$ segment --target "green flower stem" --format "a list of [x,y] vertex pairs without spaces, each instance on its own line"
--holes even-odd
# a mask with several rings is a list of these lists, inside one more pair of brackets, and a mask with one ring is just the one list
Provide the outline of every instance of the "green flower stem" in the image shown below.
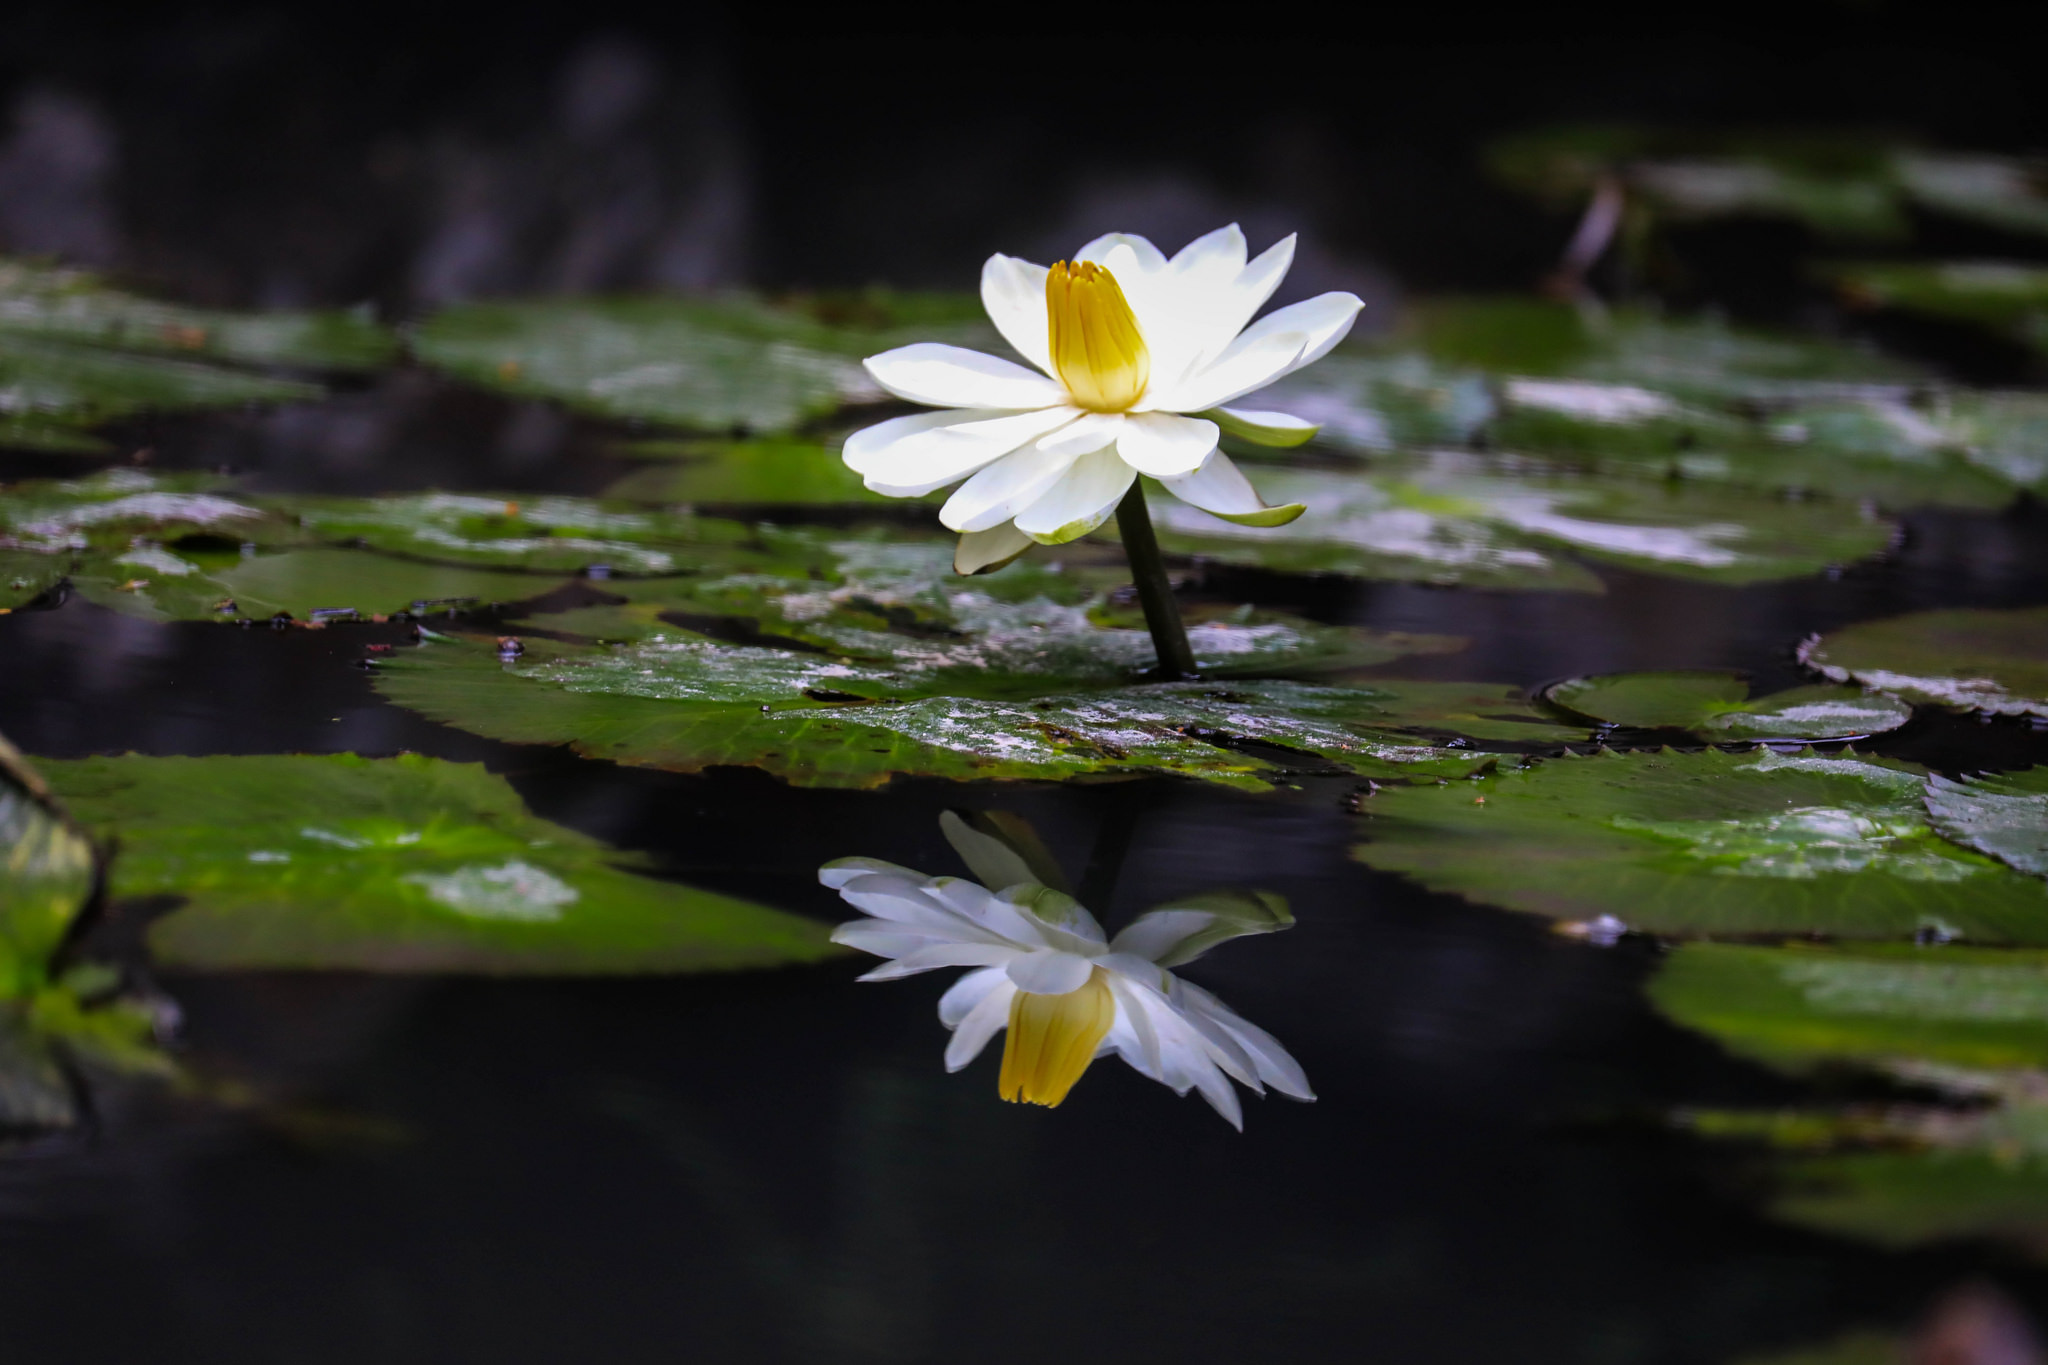
[[1118,528],[1156,652],[1162,679],[1170,681],[1196,677],[1195,662],[1162,559],[1146,505],[1142,479],[1135,479],[1117,507]]

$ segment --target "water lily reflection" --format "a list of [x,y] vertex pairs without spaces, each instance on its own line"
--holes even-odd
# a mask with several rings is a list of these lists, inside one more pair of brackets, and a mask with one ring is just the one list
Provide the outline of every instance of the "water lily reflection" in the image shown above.
[[866,916],[838,927],[835,941],[891,960],[860,979],[879,982],[946,967],[972,966],[942,997],[938,1013],[954,1035],[944,1054],[949,1071],[969,1064],[999,1031],[1008,1030],[998,1087],[1003,1099],[1057,1107],[1096,1057],[1114,1052],[1141,1073],[1184,1094],[1194,1088],[1233,1126],[1242,1127],[1241,1107],[1231,1079],[1263,1095],[1266,1085],[1297,1100],[1314,1099],[1301,1067],[1277,1040],[1171,970],[1226,939],[1285,927],[1293,921],[1275,897],[1241,894],[1204,897],[1150,911],[1109,939],[1092,915],[1072,897],[1050,886],[1017,847],[948,813],[942,820],[947,837],[982,883],[921,873],[867,857],[840,859],[820,868],[820,880]]
[[1035,543],[1060,544],[1088,534],[1109,517],[1139,474],[1151,475],[1184,501],[1232,522],[1267,527],[1294,520],[1302,506],[1268,506],[1217,443],[1222,430],[1257,444],[1292,447],[1310,439],[1317,427],[1290,415],[1236,406],[1247,396],[1322,357],[1348,333],[1362,304],[1354,295],[1333,291],[1251,321],[1288,272],[1295,246],[1292,235],[1249,262],[1246,239],[1234,223],[1201,237],[1170,259],[1143,236],[1108,233],[1050,268],[998,253],[984,265],[981,298],[998,331],[1037,371],[985,354],[936,343],[912,344],[866,359],[867,370],[888,393],[941,411],[880,422],[847,438],[843,458],[872,491],[909,498],[959,483],[939,515],[945,526],[962,534],[955,564],[963,574],[998,567]]

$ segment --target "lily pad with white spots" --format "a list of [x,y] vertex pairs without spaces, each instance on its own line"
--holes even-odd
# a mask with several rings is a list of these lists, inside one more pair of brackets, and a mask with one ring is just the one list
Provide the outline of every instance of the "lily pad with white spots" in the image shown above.
[[1575,679],[1552,686],[1545,695],[1553,704],[1605,724],[1640,729],[1683,729],[1712,741],[1842,739],[1895,729],[1911,718],[1911,708],[1894,698],[1847,687],[1827,685],[1803,687],[1753,699],[1741,674],[1727,671],[1676,671],[1617,674]]
[[1877,554],[1892,542],[1893,523],[1847,503],[1783,500],[1730,488],[1614,477],[1568,475],[1507,460],[1443,452],[1426,458],[1390,460],[1361,472],[1314,469],[1259,469],[1255,481],[1268,502],[1302,502],[1310,509],[1288,526],[1266,529],[1236,527],[1156,491],[1148,500],[1164,546],[1176,551],[1271,568],[1491,588],[1599,591],[1599,582],[1579,560],[1592,559],[1640,571],[1735,585],[1801,576]]
[[872,328],[831,324],[798,308],[777,308],[744,296],[714,299],[630,298],[460,304],[428,318],[413,334],[412,347],[421,360],[488,388],[519,396],[549,398],[600,416],[645,420],[711,432],[773,433],[788,430],[850,404],[878,402],[886,397],[859,365],[863,357],[911,340],[979,339],[986,325],[912,322]]
[[480,767],[414,756],[374,760],[353,755],[164,758],[132,756],[49,762],[48,777],[81,823],[120,835],[110,891],[119,902],[173,898],[178,907],[150,924],[149,947],[166,967],[205,970],[345,969],[374,971],[568,975],[716,970],[815,960],[832,952],[821,924],[738,899],[641,875],[644,862],[530,814],[507,782]]
[[[724,765],[759,767],[798,785],[868,787],[904,774],[962,779],[1046,779],[1167,773],[1259,789],[1301,767],[1380,777],[1462,775],[1491,761],[1485,754],[1441,744],[1440,710],[1425,705],[1432,732],[1400,732],[1401,698],[1395,691],[1283,681],[1120,685],[1150,653],[1141,633],[1120,648],[1106,631],[1086,672],[1072,654],[1038,675],[999,663],[950,662],[943,643],[925,657],[870,664],[801,650],[724,645],[681,631],[611,648],[568,648],[535,639],[521,658],[507,663],[483,643],[434,642],[379,663],[376,686],[397,703],[473,732],[513,742],[567,744],[594,758],[684,772]],[[983,640],[963,646],[979,658],[995,660],[1013,643]],[[1191,634],[1199,663],[1206,643],[1199,629]]]
[[2036,767],[2017,772],[1976,777],[1957,781],[1936,774],[1930,781],[1925,801],[1932,821],[1949,838],[1997,858],[2023,872],[2048,877],[2048,767]]
[[1811,639],[1801,646],[1799,660],[1837,682],[1851,681],[1918,703],[2001,714],[2048,716],[2048,608],[1931,611],[1861,623]]
[[1406,873],[1432,889],[1572,922],[1611,916],[1633,929],[1680,937],[1807,935],[1847,938],[1906,938],[1924,932],[1985,943],[2048,944],[2048,885],[1940,837],[1921,806],[1925,777],[1911,765],[1861,757],[1706,750],[1569,755],[1506,768],[1466,783],[1385,789],[1371,799],[1356,856],[1375,868]]

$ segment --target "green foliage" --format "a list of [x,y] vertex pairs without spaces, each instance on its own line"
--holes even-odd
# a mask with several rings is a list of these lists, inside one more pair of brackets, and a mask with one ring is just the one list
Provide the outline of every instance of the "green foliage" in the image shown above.
[[162,758],[131,756],[50,763],[50,779],[82,822],[120,835],[111,891],[120,899],[176,897],[181,906],[151,926],[150,947],[166,966],[211,970],[313,969],[561,975],[712,970],[812,960],[829,953],[824,926],[741,900],[625,871],[643,864],[575,832],[532,816],[505,781],[477,766],[411,756],[370,760],[355,755]]
[[1904,938],[1924,929],[1987,943],[2048,944],[2048,887],[1945,840],[1926,824],[1919,770],[1887,760],[1711,751],[1573,755],[1498,770],[1469,783],[1387,789],[1373,796],[1358,858],[1376,868],[1407,873],[1430,888],[1570,921],[1610,915],[1636,929],[1672,936],[1819,935],[1848,938]]
[[1800,648],[1800,661],[1838,682],[1852,681],[1919,703],[2002,714],[2048,715],[2048,608],[1931,611],[1857,624],[1808,641]]
[[[895,499],[867,491],[860,476],[847,469],[836,445],[790,439],[770,439],[742,442],[698,440],[635,443],[627,452],[648,461],[647,467],[621,478],[606,490],[606,497],[640,502],[761,506],[915,505],[917,500]],[[941,499],[936,493],[923,500],[935,503]]]
[[1385,459],[1366,472],[1313,469],[1258,469],[1254,480],[1268,503],[1306,503],[1308,512],[1283,528],[1236,527],[1157,491],[1148,499],[1164,547],[1262,567],[1491,588],[1599,591],[1598,581],[1573,555],[1647,572],[1736,585],[1799,576],[1878,553],[1892,540],[1892,524],[1845,503],[1778,500],[1727,487],[1555,472],[1510,460],[1446,452],[1426,457]]
[[1896,308],[1983,326],[2037,349],[2048,349],[2048,267],[2005,261],[1899,262],[1835,265],[1827,272],[1850,301],[1863,306]]
[[1575,679],[1551,686],[1545,697],[1555,705],[1604,723],[1635,728],[1691,730],[1710,740],[1818,740],[1859,736],[1893,729],[1910,719],[1911,709],[1892,698],[1837,686],[1801,687],[1751,701],[1742,674],[1725,671],[1674,671],[1607,675]]
[[[422,360],[484,387],[520,396],[548,398],[600,416],[639,419],[701,430],[770,433],[788,430],[852,403],[873,402],[885,397],[860,367],[860,358],[914,340],[983,340],[994,336],[984,325],[934,327],[924,309],[879,307],[874,315],[892,324],[879,328],[833,324],[803,311],[736,296],[718,299],[615,298],[457,305],[426,320],[413,335],[413,350]],[[864,317],[857,306],[842,316]]]
[[1932,824],[1949,838],[1997,858],[2023,872],[2048,877],[2048,767],[2035,767],[2020,772],[1954,781],[1938,775],[1931,778],[1925,800]]

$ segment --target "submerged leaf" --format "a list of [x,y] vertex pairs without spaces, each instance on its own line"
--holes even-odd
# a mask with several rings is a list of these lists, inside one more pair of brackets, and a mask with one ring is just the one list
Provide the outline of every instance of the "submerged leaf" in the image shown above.
[[634,861],[576,832],[532,816],[506,782],[480,767],[414,756],[370,760],[353,755],[162,758],[131,756],[50,763],[50,779],[85,824],[118,829],[123,846],[111,887],[116,898],[177,897],[181,906],[150,926],[150,948],[165,965],[206,970],[308,969],[545,974],[634,973],[721,969],[817,959],[831,951],[822,925],[758,905],[622,870]]
[[1407,873],[1431,888],[1571,921],[1610,915],[1632,928],[1678,936],[1811,934],[1853,938],[1907,937],[1922,931],[1992,943],[2048,944],[2048,886],[1938,836],[1921,806],[1923,780],[1918,770],[1889,760],[1710,751],[1574,755],[1498,771],[1469,783],[1387,789],[1373,796],[1358,858],[1376,868]]
[[1931,611],[1853,625],[1807,641],[1800,649],[1800,661],[1839,682],[1853,681],[1914,702],[2004,714],[2048,715],[2048,608]]

